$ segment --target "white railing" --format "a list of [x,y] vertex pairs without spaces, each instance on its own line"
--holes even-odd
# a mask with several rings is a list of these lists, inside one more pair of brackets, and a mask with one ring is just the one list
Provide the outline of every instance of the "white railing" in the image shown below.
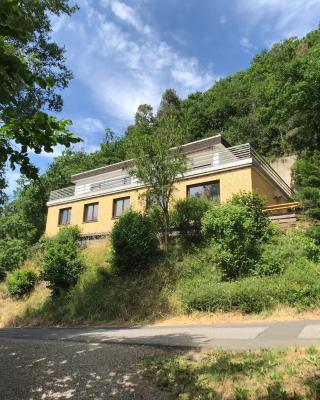
[[[293,193],[291,189],[273,169],[265,159],[261,156],[248,144],[239,145],[227,148],[220,145],[214,146],[198,153],[189,154],[187,157],[187,164],[188,172],[196,171],[201,168],[211,167],[215,169],[237,162],[247,160],[254,163],[256,167],[266,174],[271,177],[281,190],[285,192],[290,197]],[[139,182],[125,172],[121,177],[110,178],[88,184],[82,185],[72,186],[57,190],[51,192],[49,201],[56,200],[68,197],[101,191],[107,191],[119,188],[124,188],[130,185],[139,184]]]

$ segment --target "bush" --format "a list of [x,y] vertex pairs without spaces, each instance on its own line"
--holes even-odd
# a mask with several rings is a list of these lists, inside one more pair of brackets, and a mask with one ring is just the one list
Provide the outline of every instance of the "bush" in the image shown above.
[[262,278],[256,278],[250,277],[238,281],[228,282],[220,282],[202,281],[201,285],[196,286],[196,281],[191,281],[188,285],[183,287],[181,294],[184,308],[187,312],[195,311],[214,312],[218,311],[223,312],[240,311],[246,313],[258,313],[264,310],[270,309],[274,306],[275,302],[268,290],[267,279],[261,287]]
[[81,231],[79,227],[75,225],[76,226],[65,226],[60,228],[58,234],[52,238],[54,239],[54,240],[60,243],[66,243],[68,242],[76,244],[79,240]]
[[274,308],[277,305],[285,305],[299,309],[303,309],[315,307],[319,307],[320,303],[320,292],[319,271],[318,267],[314,264],[303,261],[286,272],[279,276],[250,277],[230,282],[221,282],[211,281],[209,276],[200,278],[194,278],[185,282],[179,289],[183,307],[185,311],[190,312],[195,310],[209,312],[219,311],[223,312],[240,311],[246,313],[257,313]]
[[193,197],[177,201],[174,206],[172,214],[172,223],[174,228],[184,237],[191,236],[199,237],[201,232],[201,221],[205,212],[209,209],[210,203],[207,199],[203,198]]
[[219,256],[218,262],[220,266],[225,279],[234,279],[245,276],[253,269],[261,254],[263,244],[270,239],[272,230],[270,227],[270,222],[263,212],[262,208],[263,202],[260,197],[254,194],[242,194],[235,196],[225,204],[221,206],[213,206],[207,211],[202,220],[202,231],[205,237],[213,243]]
[[316,245],[320,245],[320,225],[312,225],[314,226],[310,226],[306,231],[306,236],[310,238],[314,241]]
[[37,279],[37,275],[31,270],[17,270],[12,273],[7,277],[6,281],[6,285],[9,295],[14,298],[20,298],[31,293],[35,286]]
[[300,155],[293,167],[293,171],[295,183],[298,189],[298,192],[296,196],[302,203],[304,213],[313,220],[320,220],[320,151],[318,150],[312,154],[304,152]]
[[188,312],[195,310],[206,311],[241,311],[246,313],[257,312],[270,309],[277,305],[286,305],[300,309],[319,307],[320,303],[320,295],[319,264],[310,259],[310,243],[315,243],[306,236],[304,230],[296,229],[288,232],[278,232],[269,243],[264,246],[261,258],[253,272],[255,276],[248,277],[234,281],[222,282],[215,265],[221,260],[221,256],[213,246],[199,250],[199,254],[187,255],[182,262],[185,268],[178,289],[183,307]]
[[0,270],[3,276],[7,272],[9,272],[17,268],[22,264],[26,257],[27,253],[27,247],[26,243],[22,240],[18,239],[5,239],[0,241]]
[[83,269],[83,263],[77,241],[79,233],[79,229],[74,227],[65,227],[51,240],[48,241],[45,246],[46,249],[42,258],[42,279],[48,282],[48,287],[52,290],[52,294],[56,295],[63,291],[70,289],[71,287],[75,285]]
[[111,234],[111,238],[113,249],[113,253],[112,264],[118,271],[126,273],[133,273],[143,271],[151,265],[159,249],[159,242],[157,236],[156,230],[149,216],[140,213],[129,211],[122,216],[115,224]]

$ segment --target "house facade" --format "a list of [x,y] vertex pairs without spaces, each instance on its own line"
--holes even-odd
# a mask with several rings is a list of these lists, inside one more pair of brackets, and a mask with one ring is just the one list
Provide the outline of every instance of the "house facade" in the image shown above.
[[[267,205],[273,207],[291,202],[292,190],[261,156],[257,154],[249,144],[230,146],[221,136],[219,135],[183,145],[182,150],[186,156],[188,169],[182,176],[178,177],[173,194],[173,202],[179,199],[195,196],[204,196],[219,203],[223,203],[237,193],[244,191],[257,193],[265,197]],[[146,187],[128,173],[128,169],[132,163],[132,159],[81,173],[72,176],[73,186],[53,191],[47,204],[48,210],[46,229],[46,234],[50,236],[55,235],[61,226],[68,224],[78,225],[84,236],[100,237],[109,233],[117,219],[130,208],[137,211],[143,211],[147,208]]]

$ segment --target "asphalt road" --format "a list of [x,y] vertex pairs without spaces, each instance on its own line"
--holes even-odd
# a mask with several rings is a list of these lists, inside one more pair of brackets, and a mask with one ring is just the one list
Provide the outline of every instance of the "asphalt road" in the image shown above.
[[138,373],[140,360],[143,356],[158,354],[164,351],[149,347],[113,344],[92,343],[37,339],[16,339],[0,337],[0,400],[27,400],[62,399],[85,400],[92,399],[129,400],[133,399],[146,400],[166,400],[166,395],[142,379]]
[[250,324],[200,325],[148,327],[124,329],[66,328],[16,328],[0,329],[0,400],[77,399],[114,399],[165,400],[167,395],[146,382],[139,373],[140,362],[143,357],[175,351],[175,347],[220,348],[241,350],[271,347],[276,348],[294,345],[308,345],[320,342],[320,321],[293,321],[285,322]]
[[236,350],[243,350],[265,348],[277,348],[298,345],[307,345],[320,343],[320,320],[304,321],[292,321],[268,323],[256,323],[202,325],[168,326],[118,329],[72,328],[16,328],[0,329],[0,344],[2,338],[19,338],[40,339],[70,342],[139,344],[147,345],[214,348],[220,348]]

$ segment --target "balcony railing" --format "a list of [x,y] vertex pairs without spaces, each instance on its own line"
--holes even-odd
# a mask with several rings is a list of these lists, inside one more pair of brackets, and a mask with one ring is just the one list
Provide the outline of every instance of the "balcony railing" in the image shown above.
[[[248,144],[244,144],[227,148],[223,146],[218,145],[200,152],[187,155],[187,164],[188,174],[196,173],[199,169],[212,168],[212,170],[217,170],[239,163],[239,161],[244,161],[252,162],[259,169],[273,179],[279,188],[289,196],[293,194],[291,189],[273,169],[265,159],[261,156]],[[138,181],[123,171],[121,176],[114,178],[110,178],[88,184],[72,186],[50,192],[50,201],[74,196],[103,191],[106,192],[116,189],[125,188],[129,186],[139,185]]]

